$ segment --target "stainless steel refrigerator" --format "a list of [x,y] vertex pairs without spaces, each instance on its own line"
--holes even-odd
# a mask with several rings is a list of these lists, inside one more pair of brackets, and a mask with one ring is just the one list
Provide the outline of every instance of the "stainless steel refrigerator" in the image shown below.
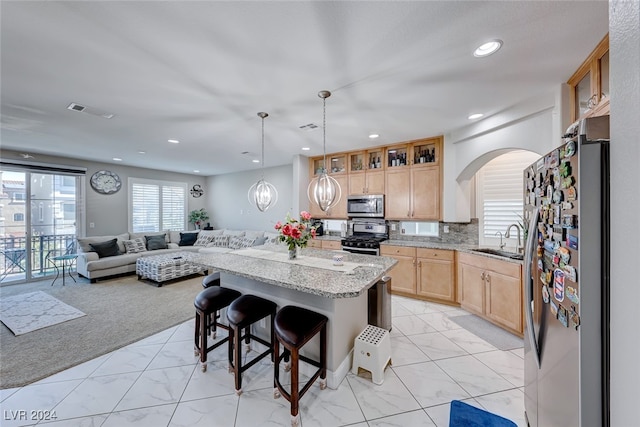
[[525,254],[524,305],[525,315],[525,415],[530,427],[609,426],[609,154],[609,116],[584,119],[571,127],[563,137],[563,144],[543,157],[524,171],[524,223],[528,224]]

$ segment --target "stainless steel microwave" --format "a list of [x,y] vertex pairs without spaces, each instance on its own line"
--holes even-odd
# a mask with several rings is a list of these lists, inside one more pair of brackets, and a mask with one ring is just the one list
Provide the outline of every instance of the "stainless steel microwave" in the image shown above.
[[347,201],[347,213],[349,217],[367,217],[384,218],[384,195],[361,195],[357,196],[348,196]]

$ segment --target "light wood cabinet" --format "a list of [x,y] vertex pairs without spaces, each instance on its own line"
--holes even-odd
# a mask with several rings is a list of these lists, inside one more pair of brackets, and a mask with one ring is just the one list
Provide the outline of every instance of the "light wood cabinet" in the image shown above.
[[308,241],[307,246],[308,247],[312,248],[321,249],[322,241],[317,239],[312,239]]
[[462,307],[481,316],[490,321],[521,336],[523,332],[522,275],[522,268],[520,264],[495,259],[478,255],[459,253],[458,258],[457,276],[458,284],[458,297]]
[[386,245],[382,245],[380,251],[382,256],[389,256],[399,261],[387,274],[391,279],[391,291],[394,293],[409,296],[416,296],[416,248]]
[[381,245],[381,255],[395,258],[399,263],[387,274],[392,278],[391,285],[392,291],[398,294],[449,303],[455,303],[456,292],[455,287],[455,258],[454,251],[408,247],[401,246]]
[[434,166],[414,168],[388,170],[385,177],[386,183],[385,217],[389,219],[440,220],[440,168]]
[[341,248],[341,241],[337,240],[321,240],[321,247],[322,249],[331,250],[340,250]]
[[417,260],[417,294],[432,299],[445,301],[453,303],[456,299],[455,278],[455,252],[448,250],[417,248],[416,254]]
[[367,170],[360,173],[349,174],[349,194],[352,195],[375,194],[385,194],[385,180],[384,171],[380,170]]
[[610,110],[609,105],[609,37],[608,33],[567,82],[571,89],[570,99],[571,105],[571,118],[572,122],[582,118],[609,114]]

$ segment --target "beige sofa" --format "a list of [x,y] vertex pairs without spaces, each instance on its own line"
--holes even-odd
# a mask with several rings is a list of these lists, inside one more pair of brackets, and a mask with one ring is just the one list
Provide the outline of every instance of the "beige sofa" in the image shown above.
[[[77,274],[90,279],[93,284],[99,279],[122,274],[131,274],[136,272],[136,262],[139,257],[150,256],[179,251],[189,251],[206,253],[225,252],[245,247],[261,245],[267,243],[276,243],[278,236],[274,233],[266,233],[262,231],[219,229],[221,230],[186,231],[181,232],[177,231],[138,233],[125,233],[109,236],[97,236],[78,238]],[[167,249],[145,250],[141,252],[128,253],[125,247],[125,242],[140,238],[144,241],[146,236],[164,235]],[[103,243],[115,239],[120,253],[120,255],[102,257],[89,245]],[[198,233],[197,246],[179,246],[182,233]]]

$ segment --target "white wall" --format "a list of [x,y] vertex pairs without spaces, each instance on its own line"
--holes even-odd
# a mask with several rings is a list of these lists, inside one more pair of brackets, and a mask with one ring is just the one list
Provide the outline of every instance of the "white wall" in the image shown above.
[[561,143],[560,136],[568,125],[568,112],[565,106],[568,94],[566,85],[559,85],[557,90],[512,107],[460,130],[445,135],[443,219],[449,222],[466,222],[471,218],[472,207],[470,203],[471,193],[470,179],[484,164],[503,153],[516,149],[522,149],[532,151],[542,155]]
[[210,215],[209,223],[216,228],[245,229],[272,231],[276,222],[283,220],[289,211],[294,217],[299,215],[298,206],[294,204],[294,178],[292,165],[264,168],[264,179],[275,186],[279,195],[278,203],[265,212],[261,212],[253,205],[249,203],[247,193],[249,189],[262,175],[260,170],[226,174],[208,177],[205,189],[209,202],[207,208]]
[[613,0],[609,3],[610,31],[611,130],[611,293],[611,426],[618,427],[638,425],[638,413],[640,374],[640,357],[638,303],[640,299],[640,243],[638,232],[638,213],[640,209],[640,120],[640,5],[639,1]]
[[[39,163],[45,163],[88,168],[84,183],[86,201],[85,224],[77,226],[78,234],[82,234],[83,225],[86,225],[86,236],[113,235],[129,231],[128,222],[128,178],[133,177],[161,181],[186,182],[188,190],[195,184],[205,185],[205,178],[200,176],[127,166],[123,164],[112,164],[95,162],[58,156],[50,156],[38,154],[34,160]],[[107,195],[99,194],[92,189],[89,184],[90,177],[97,171],[103,169],[112,171],[118,174],[122,182],[122,189],[115,194]],[[188,211],[202,208],[207,206],[207,199],[206,194],[199,198],[194,198],[189,194],[187,198],[187,207]],[[9,160],[14,159],[25,160],[16,152],[2,149],[2,158]],[[94,228],[89,227],[90,222],[94,224]]]

